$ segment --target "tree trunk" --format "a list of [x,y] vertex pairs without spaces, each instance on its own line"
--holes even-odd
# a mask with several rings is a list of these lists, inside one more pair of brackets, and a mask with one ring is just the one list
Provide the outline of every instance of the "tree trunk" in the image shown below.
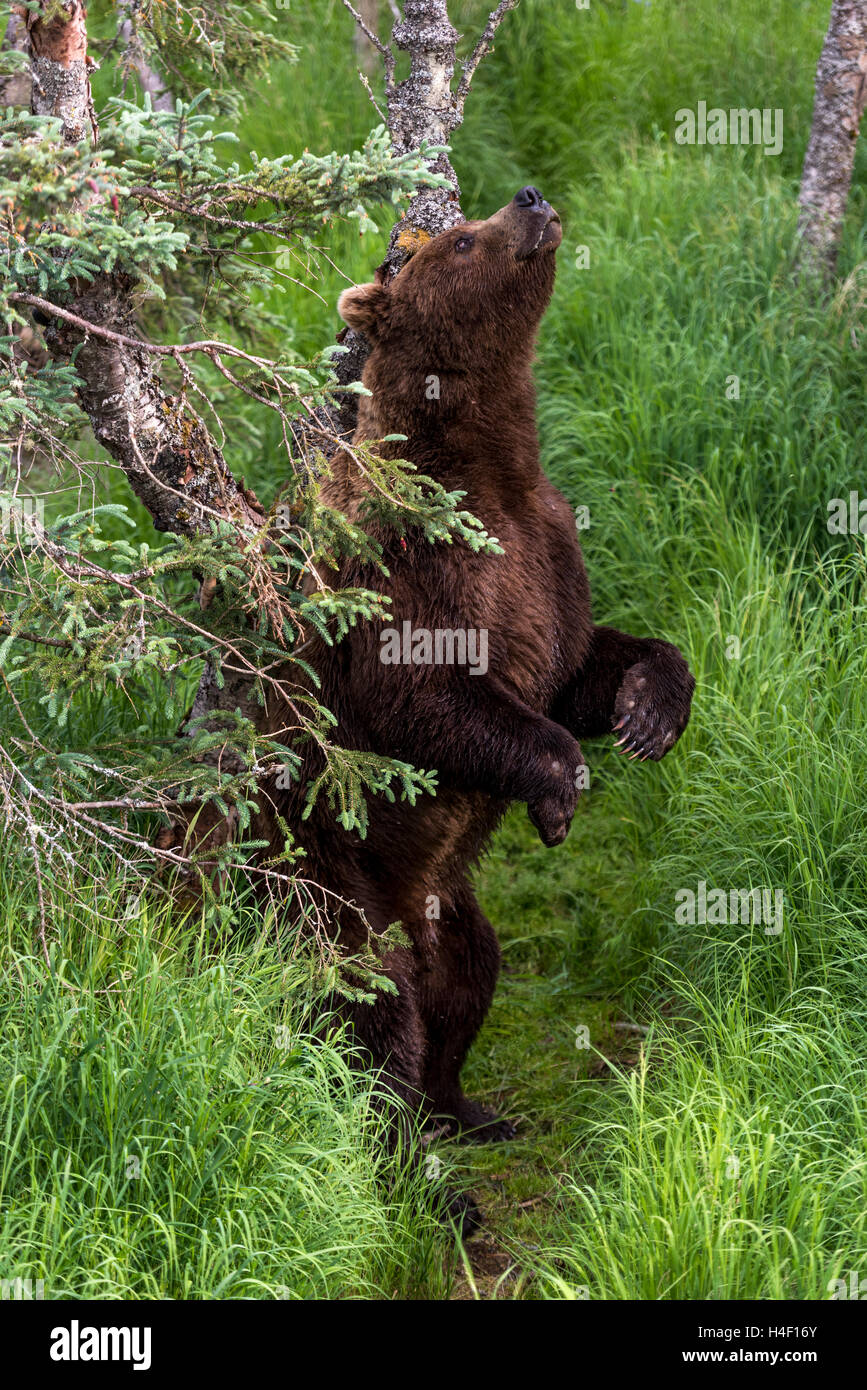
[[40,12],[28,11],[27,26],[30,46],[32,79],[31,110],[36,115],[60,116],[62,123],[62,138],[65,143],[76,143],[92,134],[95,140],[97,134],[87,69],[86,5],[80,0],[67,0],[45,6],[44,0]]
[[78,395],[98,442],[121,464],[133,490],[151,514],[156,529],[191,536],[209,533],[211,522],[228,519],[252,532],[264,525],[264,513],[255,496],[231,475],[221,452],[203,424],[177,398],[165,395],[153,363],[160,360],[137,343],[137,330],[129,286],[124,277],[99,275],[89,285],[81,286],[69,310],[87,324],[98,325],[109,337],[62,319],[53,320],[45,331],[46,343],[54,355],[66,361],[80,344],[75,367],[83,383]]
[[[29,106],[31,98],[31,76],[28,68],[22,68],[20,71],[0,79],[0,108],[5,109],[11,106]],[[10,14],[3,41],[3,48],[25,54],[30,53],[25,16],[14,11]]]
[[120,36],[125,46],[126,60],[135,70],[143,91],[150,95],[153,109],[159,111],[174,111],[174,101],[161,76],[149,63],[135,25],[135,6],[132,0],[118,0],[118,8],[127,15],[120,28]]
[[[392,44],[410,55],[410,74],[401,84],[394,81],[394,54],[390,47],[384,47],[388,127],[395,147],[400,153],[418,149],[424,141],[434,144],[449,144],[452,134],[462,124],[465,99],[477,65],[492,46],[494,34],[508,11],[516,7],[518,0],[501,0],[466,63],[456,91],[452,87],[459,35],[449,20],[447,0],[405,0],[402,19],[398,19],[392,31]],[[394,277],[421,243],[465,220],[460,206],[460,182],[447,154],[442,153],[429,162],[430,169],[448,178],[449,187],[422,188],[412,199],[406,213],[392,229],[386,258],[379,272],[385,280]],[[369,348],[364,336],[353,329],[344,329],[338,339],[347,351],[335,364],[339,383],[346,384],[359,379]],[[355,395],[349,395],[331,421],[336,433],[351,435],[356,424],[358,400]]]
[[804,164],[799,199],[800,264],[830,277],[834,271],[853,169],[857,137],[867,95],[867,0],[833,0],[829,27],[817,68],[812,126]]
[[[80,345],[75,367],[83,383],[78,395],[97,439],[122,466],[134,491],[149,509],[158,530],[194,535],[209,532],[211,519],[226,518],[258,529],[264,519],[260,504],[230,473],[221,452],[202,425],[162,391],[154,363],[160,359],[139,344],[130,285],[124,275],[98,275],[92,282],[75,287],[64,318],[50,317],[44,332],[50,353],[63,361]],[[87,71],[86,6],[79,0],[43,1],[42,12],[29,12],[27,23],[33,76],[31,108],[34,114],[61,116],[63,140],[69,144],[97,134]]]
[[[396,47],[410,55],[410,76],[387,92],[389,129],[396,149],[401,152],[418,149],[423,141],[436,144],[448,144],[455,129],[462,123],[463,110],[452,94],[456,46],[459,36],[449,20],[446,0],[405,0],[403,21],[396,22],[391,39]],[[412,200],[404,218],[393,231],[387,261],[389,272],[395,274],[417,244],[417,233],[429,238],[464,220],[460,205],[460,189],[457,176],[447,155],[441,154],[430,163],[431,171],[445,175],[450,180],[451,188],[422,188]]]

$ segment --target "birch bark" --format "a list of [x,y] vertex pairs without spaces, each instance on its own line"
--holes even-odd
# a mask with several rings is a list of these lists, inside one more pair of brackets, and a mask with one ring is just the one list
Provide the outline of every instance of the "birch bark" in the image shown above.
[[834,273],[853,170],[856,144],[867,95],[867,0],[833,0],[829,26],[817,68],[812,126],[803,169],[799,200],[800,263],[817,269],[828,278]]

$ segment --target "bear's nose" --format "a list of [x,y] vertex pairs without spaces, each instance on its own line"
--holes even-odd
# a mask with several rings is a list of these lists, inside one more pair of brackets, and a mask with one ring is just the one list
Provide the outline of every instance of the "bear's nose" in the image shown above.
[[514,203],[521,208],[541,208],[545,205],[545,200],[537,188],[528,185],[519,190],[514,199]]

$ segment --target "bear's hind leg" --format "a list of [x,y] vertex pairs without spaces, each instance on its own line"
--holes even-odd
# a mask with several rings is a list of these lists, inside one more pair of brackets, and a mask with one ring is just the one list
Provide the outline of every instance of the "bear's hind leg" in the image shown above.
[[482,913],[468,885],[443,912],[442,920],[431,924],[426,936],[418,984],[419,1005],[425,1025],[427,1046],[423,1080],[433,1119],[445,1119],[448,1133],[477,1142],[497,1142],[515,1137],[515,1125],[462,1094],[460,1072],[470,1047],[485,1018],[493,996],[500,965],[500,946],[493,928]]
[[[426,1027],[418,1002],[417,965],[411,952],[399,948],[387,956],[388,970],[399,990],[396,995],[380,993],[373,1003],[344,1001],[340,1009],[351,1025],[354,1037],[363,1049],[364,1059],[381,1072],[378,1105],[385,1117],[387,1150],[410,1169],[420,1168],[423,1158],[417,1147],[410,1118],[414,1114],[428,1114],[432,1106],[425,1092],[424,1063],[427,1048]],[[436,1200],[443,1218],[454,1224],[462,1238],[470,1237],[481,1225],[482,1215],[470,1194],[443,1187]]]

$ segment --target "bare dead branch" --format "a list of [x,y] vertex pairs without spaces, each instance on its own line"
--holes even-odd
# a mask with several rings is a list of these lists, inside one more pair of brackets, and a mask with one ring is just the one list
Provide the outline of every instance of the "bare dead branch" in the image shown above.
[[9,302],[22,303],[57,317],[87,333],[118,345],[144,351],[155,355],[175,357],[194,352],[199,352],[208,354],[218,352],[243,359],[260,368],[271,368],[273,364],[270,359],[260,358],[221,340],[200,340],[186,344],[156,344],[108,329],[38,296],[16,291],[8,296]]
[[383,123],[387,124],[387,116],[382,110],[375,98],[368,79],[364,73],[359,70],[359,77],[375,110]]
[[354,19],[359,29],[382,57],[385,74],[386,90],[388,95],[394,88],[395,57],[391,47],[383,43],[377,34],[373,32],[359,12],[349,0],[343,0],[344,5]]
[[457,109],[462,116],[465,101],[475,73],[482,60],[492,48],[494,37],[507,12],[517,6],[519,0],[501,0],[496,9],[490,13],[488,22],[469,59],[462,64],[463,74],[455,95]]
[[21,640],[35,644],[44,645],[63,650],[68,650],[70,646],[74,645],[72,638],[58,639],[52,638],[41,634],[24,631],[13,632],[11,628],[0,624],[0,637],[14,636],[16,640]]

